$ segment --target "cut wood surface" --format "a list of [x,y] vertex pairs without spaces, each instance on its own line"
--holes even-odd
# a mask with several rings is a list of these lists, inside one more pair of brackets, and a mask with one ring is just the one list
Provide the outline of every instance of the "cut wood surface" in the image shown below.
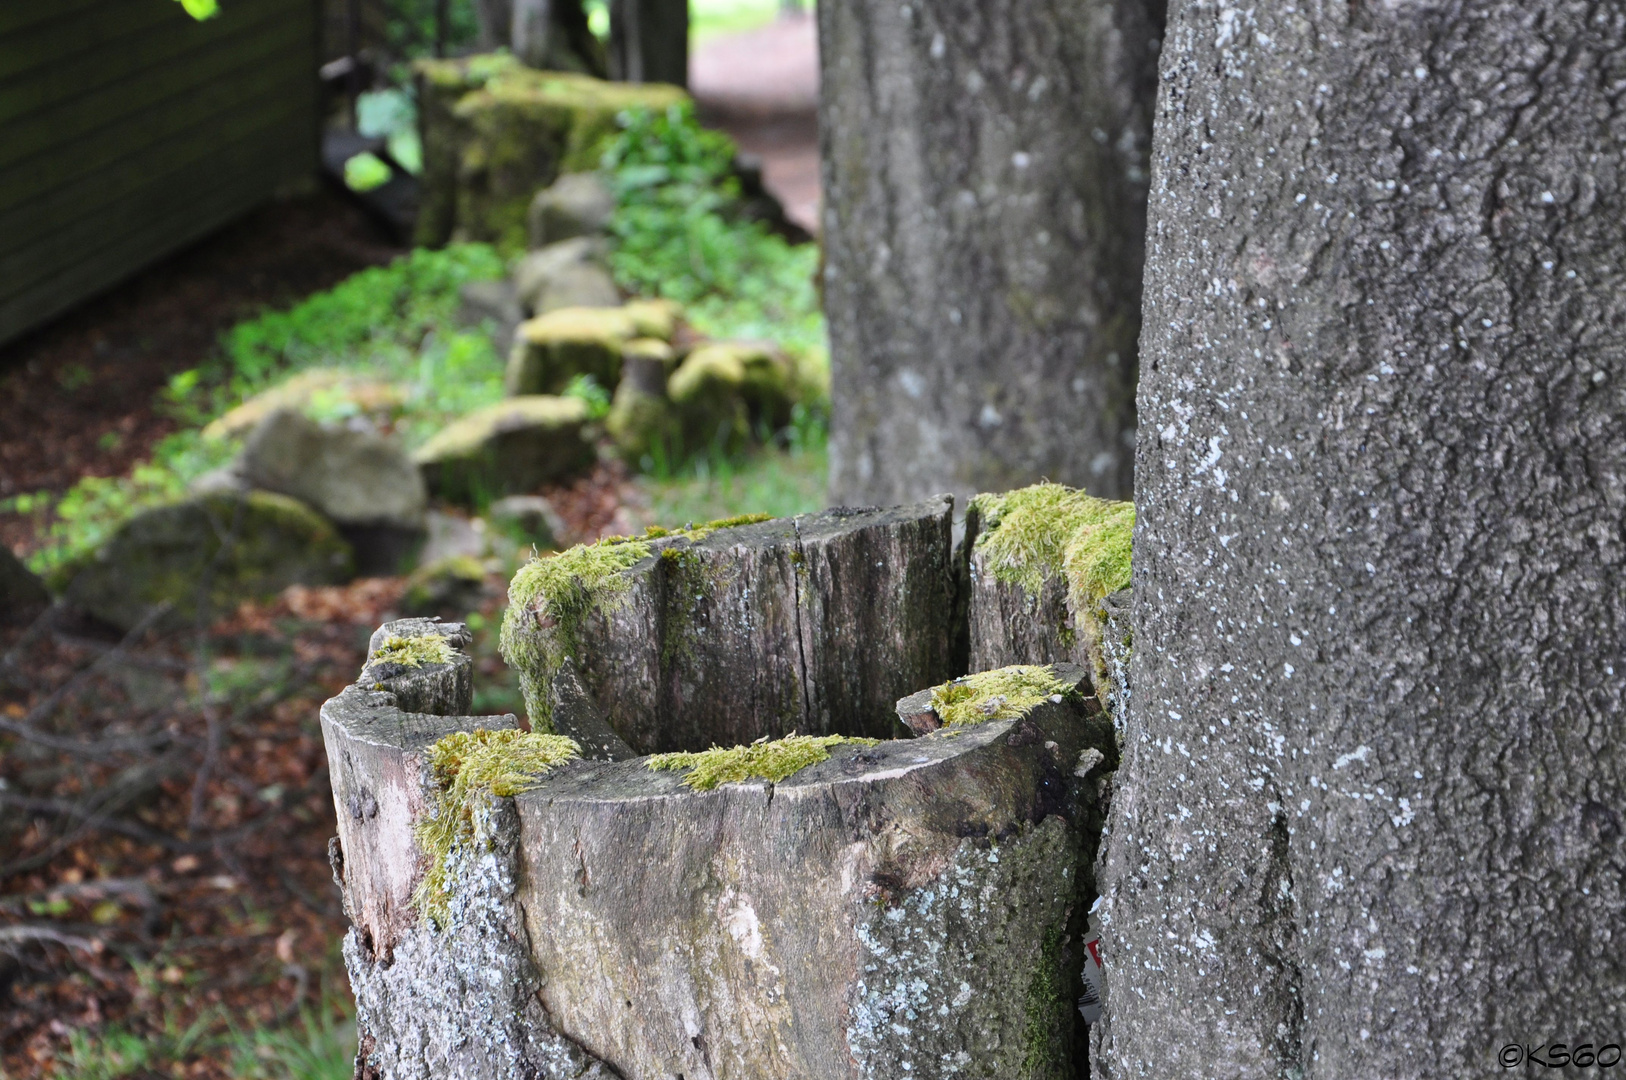
[[454,731],[511,727],[514,718],[434,715],[469,707],[463,627],[413,619],[380,628],[374,650],[398,638],[436,637],[452,648],[447,662],[408,667],[371,662],[358,681],[322,709],[341,830],[334,864],[354,926],[344,949],[357,994],[362,1076],[712,1078],[1075,1077],[1075,1011],[1102,775],[1117,760],[1114,739],[1080,668],[1056,668],[1063,690],[1014,718],[958,726],[920,738],[834,746],[826,759],[777,782],[749,781],[695,791],[682,771],[651,771],[649,758],[558,765],[514,798],[479,797],[467,807],[476,841],[454,848],[447,864],[452,898],[447,914],[430,923],[410,901],[429,861],[413,834],[438,797],[425,761],[432,740]]

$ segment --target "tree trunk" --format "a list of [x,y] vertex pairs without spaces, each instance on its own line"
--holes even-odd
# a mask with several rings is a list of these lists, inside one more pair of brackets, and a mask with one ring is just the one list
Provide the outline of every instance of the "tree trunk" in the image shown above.
[[591,32],[582,0],[512,0],[511,44],[515,56],[530,67],[578,72],[601,77],[606,75],[602,46]]
[[1505,1044],[1618,1043],[1626,1026],[1626,956],[1621,950],[1626,688],[1626,272],[1619,82],[1626,59],[1626,16],[1617,7],[1556,0],[1467,0],[1459,4],[1311,2],[1299,6],[1182,4],[1169,32],[1157,122],[1140,414],[1131,709],[1107,855],[1106,957],[1109,1031],[1098,1031],[1105,1076],[1314,1077],[1491,1075]]
[[1107,497],[1127,497],[1131,486],[1136,364],[1149,131],[1157,46],[1156,0],[953,0],[936,4],[832,0],[819,4],[826,300],[833,366],[831,489],[837,501],[890,503],[938,491],[999,491],[1047,477]]
[[477,40],[479,49],[483,52],[489,52],[501,47],[510,46],[513,18],[513,0],[475,0],[474,6],[478,32]]
[[630,82],[658,82],[687,87],[689,24],[688,0],[616,0],[611,4],[610,71],[613,78]]

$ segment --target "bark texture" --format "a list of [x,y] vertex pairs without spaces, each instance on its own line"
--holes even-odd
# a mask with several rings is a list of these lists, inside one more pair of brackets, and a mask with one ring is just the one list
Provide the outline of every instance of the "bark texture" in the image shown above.
[[1157,118],[1140,409],[1132,703],[1109,843],[1105,943],[1109,998],[1098,1076],[1213,1077],[1489,1076],[1504,1043],[1608,1043],[1626,1029],[1626,958],[1620,950],[1626,746],[1619,733],[1626,673],[1626,298],[1621,82],[1626,75],[1626,12],[1613,5],[1555,0],[1234,5],[1203,0],[1180,6],[1169,27]]
[[959,496],[1011,488],[1045,477],[1107,497],[1126,498],[1131,488],[1135,381],[1150,123],[1161,3],[1151,0],[954,0],[933,4],[833,0],[819,4],[826,300],[833,365],[831,488],[836,501],[891,503],[950,489]]
[[687,0],[613,0],[610,6],[611,22],[609,57],[611,77],[630,82],[658,82],[687,87],[688,73],[689,13]]

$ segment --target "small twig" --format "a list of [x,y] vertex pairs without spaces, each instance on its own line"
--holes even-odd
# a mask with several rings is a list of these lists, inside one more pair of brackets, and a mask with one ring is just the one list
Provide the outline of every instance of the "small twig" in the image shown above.
[[104,947],[102,941],[65,934],[53,928],[39,925],[24,924],[0,928],[0,945],[12,944],[30,941],[49,941],[77,950],[93,953],[100,953]]

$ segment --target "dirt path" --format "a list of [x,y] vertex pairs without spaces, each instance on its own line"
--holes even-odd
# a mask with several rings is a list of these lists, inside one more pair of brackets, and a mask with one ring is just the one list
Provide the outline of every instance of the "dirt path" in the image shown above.
[[811,14],[788,15],[773,23],[754,30],[717,37],[701,45],[691,58],[690,83],[704,121],[730,132],[743,149],[763,158],[766,185],[782,201],[791,219],[815,234],[819,231],[820,189],[817,110],[819,78],[816,24]]

